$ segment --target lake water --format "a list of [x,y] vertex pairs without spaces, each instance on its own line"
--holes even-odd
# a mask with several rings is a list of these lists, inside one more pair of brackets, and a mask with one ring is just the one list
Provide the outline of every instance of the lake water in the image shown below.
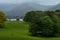
[[[6,19],[9,21],[16,21],[16,19]],[[23,19],[18,19],[21,21],[23,21]]]

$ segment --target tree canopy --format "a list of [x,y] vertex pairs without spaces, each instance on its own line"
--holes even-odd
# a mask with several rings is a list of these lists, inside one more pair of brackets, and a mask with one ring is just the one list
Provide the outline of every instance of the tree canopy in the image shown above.
[[4,23],[6,20],[5,14],[4,13],[0,11],[0,28],[3,28],[4,27]]
[[59,29],[59,24],[58,26],[59,22],[58,18],[59,20],[58,15],[55,14],[58,14],[54,11],[43,11],[45,12],[41,11],[29,11],[31,12],[27,12],[24,18],[24,21],[27,22],[31,23],[30,26],[29,31],[31,34],[32,35],[36,35],[49,36],[56,36],[58,34],[59,30],[58,27]]

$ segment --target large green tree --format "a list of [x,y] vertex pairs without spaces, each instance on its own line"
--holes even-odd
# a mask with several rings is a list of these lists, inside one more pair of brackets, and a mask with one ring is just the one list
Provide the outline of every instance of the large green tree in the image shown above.
[[[29,31],[31,34],[32,35],[38,35],[51,36],[56,36],[58,32],[58,22],[57,15],[55,15],[55,12],[51,11],[41,12],[43,11],[30,11],[32,12],[28,12],[25,16],[24,21],[27,22],[31,23],[30,26]],[[53,13],[53,14],[52,15],[52,13]]]
[[4,13],[0,11],[0,28],[3,28],[4,26],[4,22],[6,21],[6,17]]
[[43,16],[43,15],[42,11],[29,11],[31,12],[27,12],[24,18],[25,23],[26,22],[30,22],[31,23],[35,20],[37,20],[35,19],[40,17],[38,16]]

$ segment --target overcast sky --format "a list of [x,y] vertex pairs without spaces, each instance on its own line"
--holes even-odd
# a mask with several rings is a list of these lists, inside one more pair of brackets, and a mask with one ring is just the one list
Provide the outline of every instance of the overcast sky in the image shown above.
[[17,4],[27,2],[34,2],[44,5],[55,5],[59,3],[60,3],[60,0],[0,0],[0,5],[2,3],[3,4],[8,3],[12,3]]

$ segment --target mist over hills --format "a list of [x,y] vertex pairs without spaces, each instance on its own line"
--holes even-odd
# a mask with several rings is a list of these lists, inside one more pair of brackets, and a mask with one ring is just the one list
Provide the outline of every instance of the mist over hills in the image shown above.
[[0,11],[7,11],[8,12],[9,11],[17,5],[14,4],[0,4]]
[[58,5],[55,5],[48,10],[60,10],[60,4],[56,4]]
[[41,5],[37,3],[23,3],[21,4],[0,4],[0,11],[3,11],[7,17],[8,18],[15,18],[19,17],[19,18],[23,17],[26,13],[26,12],[31,11],[41,10],[44,11],[49,10],[53,10],[60,9],[60,4],[56,5],[50,6]]
[[35,10],[33,11],[38,10],[44,10],[42,11],[49,9],[50,7],[42,5],[35,3],[24,3],[22,4],[17,6],[13,9],[8,12],[9,14],[9,16],[19,16],[20,17],[25,15],[27,13],[25,12],[31,11]]

